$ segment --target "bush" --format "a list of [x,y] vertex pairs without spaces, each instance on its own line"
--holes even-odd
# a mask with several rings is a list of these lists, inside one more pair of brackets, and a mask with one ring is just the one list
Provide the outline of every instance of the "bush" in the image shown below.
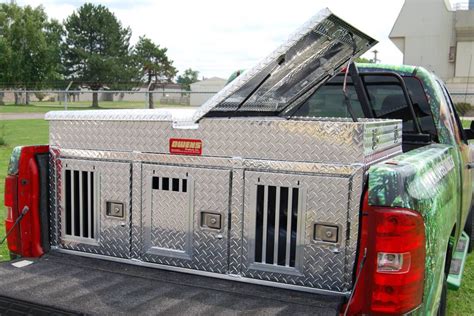
[[463,116],[472,109],[472,108],[471,104],[464,102],[457,102],[459,103],[455,103],[455,107],[457,112],[459,115],[459,116]]
[[6,145],[5,134],[5,127],[3,123],[0,126],[0,146],[2,146]]
[[48,96],[45,93],[41,92],[35,92],[34,94],[39,101],[41,102]]

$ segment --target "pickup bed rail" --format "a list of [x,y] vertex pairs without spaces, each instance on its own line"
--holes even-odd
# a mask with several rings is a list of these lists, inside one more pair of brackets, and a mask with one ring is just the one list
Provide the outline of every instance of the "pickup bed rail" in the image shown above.
[[243,283],[172,272],[89,258],[58,253],[54,251],[36,260],[33,264],[20,268],[14,267],[11,262],[0,264],[0,295],[37,304],[78,313],[96,315],[152,314],[183,315],[212,314],[226,315],[245,314],[274,315],[278,314],[317,315],[337,315],[344,298],[292,291]]

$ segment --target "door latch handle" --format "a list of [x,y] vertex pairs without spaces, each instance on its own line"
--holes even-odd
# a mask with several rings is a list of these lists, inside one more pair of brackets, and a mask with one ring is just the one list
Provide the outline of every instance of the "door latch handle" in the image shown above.
[[474,163],[467,163],[466,167],[468,168],[466,169],[474,169]]

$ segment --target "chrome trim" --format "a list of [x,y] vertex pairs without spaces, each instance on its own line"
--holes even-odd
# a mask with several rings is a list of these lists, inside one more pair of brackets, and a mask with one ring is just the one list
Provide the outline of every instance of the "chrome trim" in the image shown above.
[[279,229],[280,209],[280,195],[281,187],[277,185],[276,189],[275,210],[275,221],[274,228],[275,226],[274,239],[274,246],[273,244],[274,251],[274,255],[273,264],[278,263],[278,257]]
[[[267,235],[268,225],[268,185],[264,185],[264,200],[263,219],[262,240],[262,264],[265,264],[266,262]],[[257,225],[253,225],[254,226],[250,228],[252,229]],[[256,249],[251,250],[254,252],[255,250]]]
[[157,154],[137,152],[106,151],[94,150],[61,149],[60,158],[83,159],[95,159],[115,161],[130,161],[148,163],[154,163],[162,165],[201,167],[209,167],[231,169],[245,169],[251,171],[268,171],[303,174],[316,174],[343,177],[350,177],[359,169],[363,167],[363,164],[332,164],[312,162],[296,162],[286,161],[233,158],[206,157],[200,156],[185,156],[165,154]]
[[[291,234],[287,233],[286,238],[286,248],[285,261],[285,265],[286,267],[290,267],[290,257],[291,253],[290,249],[291,245]],[[292,208],[293,195],[293,191],[292,188],[288,188],[288,202],[287,211],[289,215],[289,212]],[[287,216],[287,232],[291,232],[292,218],[292,216]]]

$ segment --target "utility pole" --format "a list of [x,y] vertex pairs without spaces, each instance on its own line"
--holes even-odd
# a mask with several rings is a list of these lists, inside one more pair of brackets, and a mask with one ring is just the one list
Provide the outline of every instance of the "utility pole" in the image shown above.
[[381,61],[377,58],[378,50],[374,50],[372,51],[374,55],[373,62],[376,63],[379,61]]

